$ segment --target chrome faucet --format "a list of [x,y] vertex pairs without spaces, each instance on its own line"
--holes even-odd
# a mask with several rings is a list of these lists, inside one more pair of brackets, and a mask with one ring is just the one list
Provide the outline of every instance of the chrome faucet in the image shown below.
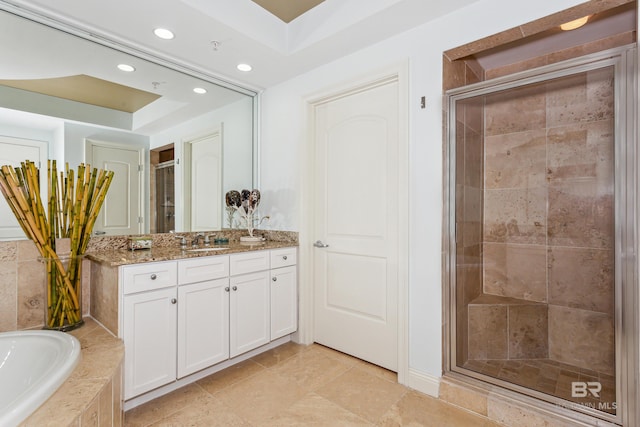
[[202,238],[206,243],[206,239],[204,233],[200,232],[193,237],[192,244],[193,247],[197,247],[198,245],[199,239]]
[[174,236],[175,239],[179,239],[180,241],[180,247],[183,249],[185,249],[187,245],[187,242],[185,236],[179,236],[178,235]]

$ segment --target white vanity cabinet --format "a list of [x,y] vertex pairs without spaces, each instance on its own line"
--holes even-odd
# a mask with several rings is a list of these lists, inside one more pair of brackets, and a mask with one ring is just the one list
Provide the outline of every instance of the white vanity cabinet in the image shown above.
[[177,363],[177,378],[181,378],[225,360],[229,359],[229,256],[216,256],[190,259],[178,261]]
[[177,294],[176,287],[177,271],[175,262],[162,262],[122,267],[123,289],[123,338],[125,345],[125,400],[174,381],[176,369],[176,336]]
[[297,330],[297,289],[296,248],[285,248],[270,251],[271,262],[270,297],[270,310],[271,314],[270,329],[270,334],[271,340],[290,334]]
[[[256,349],[297,330],[297,317],[296,247],[280,249],[263,250],[121,266],[118,272],[121,296],[121,310],[118,330],[125,343],[125,374],[124,399],[129,400],[156,389],[164,389],[192,381],[195,373],[211,372],[215,367],[233,365],[233,358]],[[103,271],[96,279],[111,277]]]
[[230,356],[234,357],[270,342],[270,304],[269,267],[270,259],[268,251],[257,251],[238,254],[231,254],[230,259],[230,270],[231,274],[230,283],[231,288],[230,297]]

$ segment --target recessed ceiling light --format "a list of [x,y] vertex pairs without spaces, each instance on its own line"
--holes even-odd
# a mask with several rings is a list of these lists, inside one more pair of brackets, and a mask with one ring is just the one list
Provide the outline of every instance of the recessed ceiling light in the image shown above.
[[116,67],[122,71],[128,72],[132,72],[135,71],[135,67],[132,66],[127,64],[120,64]]
[[193,93],[194,92],[198,94],[203,94],[207,93],[207,90],[203,88],[197,87],[193,89]]
[[584,25],[585,25],[590,17],[590,15],[588,15],[572,21],[560,25],[560,28],[565,31],[573,30],[583,26]]
[[252,67],[248,64],[242,63],[237,65],[237,69],[241,71],[247,72],[252,70]]
[[161,28],[157,28],[155,29],[154,30],[154,34],[158,37],[162,39],[169,40],[174,38],[175,37],[173,32],[167,29]]

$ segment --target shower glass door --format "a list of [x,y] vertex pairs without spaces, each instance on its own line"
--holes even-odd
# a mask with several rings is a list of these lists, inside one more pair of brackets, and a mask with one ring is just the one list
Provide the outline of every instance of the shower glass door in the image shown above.
[[622,75],[619,57],[589,62],[491,85],[478,84],[449,93],[449,205],[448,225],[449,233],[449,370],[546,400],[560,406],[614,421],[618,420],[619,364],[621,309],[620,243],[624,233],[624,131],[619,130],[625,122],[618,97]]

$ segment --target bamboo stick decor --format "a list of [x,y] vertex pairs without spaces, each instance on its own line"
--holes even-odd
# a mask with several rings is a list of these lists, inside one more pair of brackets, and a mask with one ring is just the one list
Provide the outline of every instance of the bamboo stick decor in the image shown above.
[[[39,171],[33,162],[27,161],[23,162],[20,167],[2,166],[0,170],[0,189],[26,236],[34,242],[46,266],[47,276],[47,306],[45,322],[45,328],[64,330],[69,330],[82,324],[81,277],[81,259],[87,248],[92,229],[113,178],[113,171],[91,169],[89,165],[80,164],[76,177],[66,164],[64,172],[58,173],[55,159],[48,162],[48,202],[46,211],[40,196]],[[56,238],[70,238],[70,253],[61,258],[56,252]]]

